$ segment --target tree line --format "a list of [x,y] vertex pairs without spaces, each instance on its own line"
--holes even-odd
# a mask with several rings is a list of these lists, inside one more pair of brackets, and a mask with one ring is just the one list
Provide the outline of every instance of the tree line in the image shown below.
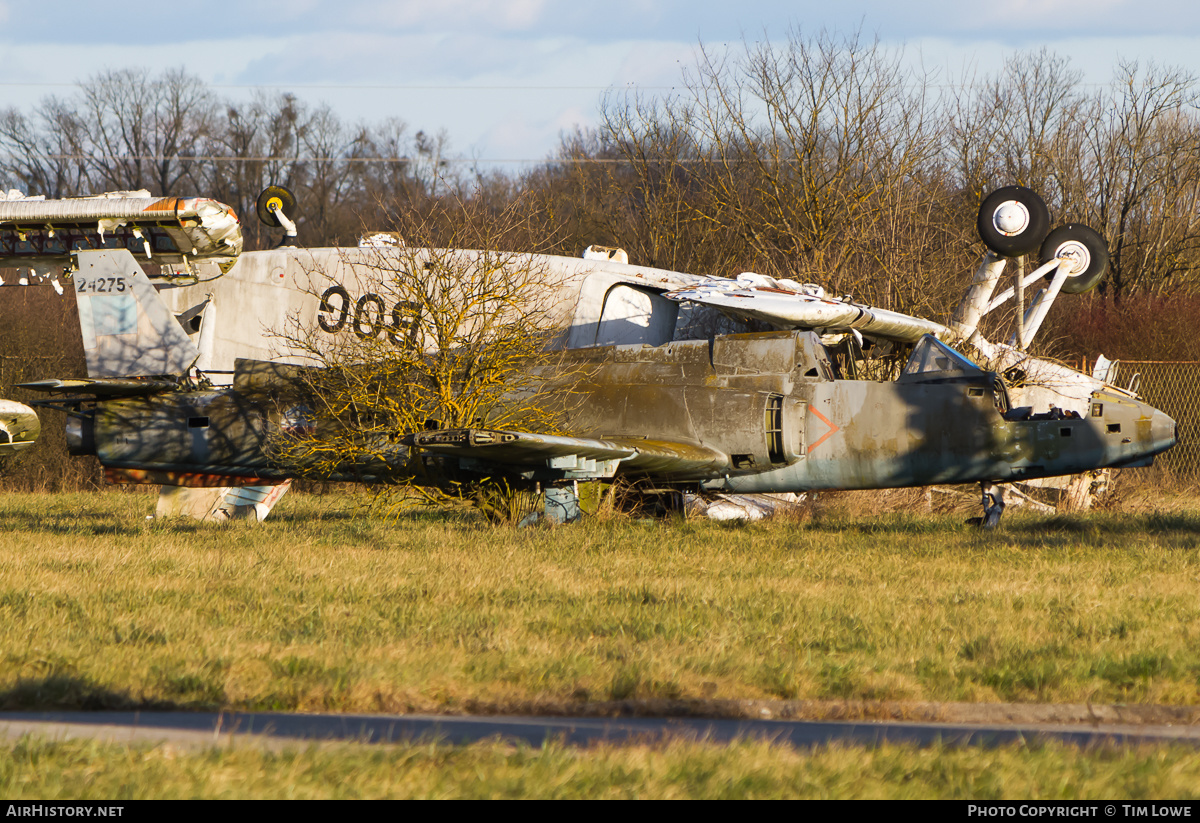
[[0,185],[49,198],[144,187],[154,194],[205,195],[230,204],[242,216],[248,249],[267,247],[275,238],[252,217],[256,195],[269,183],[284,184],[297,194],[302,243],[313,245],[353,244],[363,230],[391,229],[401,215],[415,215],[449,243],[465,216],[525,210],[524,232],[506,234],[521,249],[576,255],[591,243],[625,247],[634,262],[693,272],[732,275],[745,270],[820,283],[832,292],[901,311],[944,318],[981,250],[972,223],[980,199],[996,186],[1023,183],[1044,195],[1057,221],[1083,222],[1101,231],[1112,250],[1111,270],[1100,291],[1117,303],[1134,296],[1156,300],[1196,291],[1199,258],[1200,138],[1197,78],[1183,69],[1140,62],[1118,63],[1108,84],[1088,85],[1066,59],[1047,50],[1016,53],[993,76],[946,78],[922,72],[901,53],[854,34],[792,32],[784,41],[718,51],[703,48],[675,94],[610,94],[599,100],[598,126],[565,134],[557,151],[525,171],[485,173],[453,153],[446,133],[414,129],[396,116],[371,123],[348,123],[327,106],[312,106],[292,95],[259,93],[247,102],[230,102],[184,71],[116,70],[90,77],[65,97],[48,97],[29,110],[0,110]]
[[983,196],[1000,185],[1023,184],[1043,194],[1057,222],[1085,222],[1105,235],[1113,257],[1104,292],[1117,300],[1138,292],[1156,294],[1195,289],[1200,258],[1200,130],[1196,78],[1180,69],[1130,62],[1117,65],[1112,83],[1091,88],[1064,59],[1046,51],[1018,53],[994,76],[971,83],[940,85],[910,67],[899,54],[855,37],[795,35],[784,45],[761,45],[730,56],[706,54],[688,74],[683,91],[671,97],[610,96],[603,102],[600,127],[568,137],[557,159],[533,176],[547,193],[563,188],[571,193],[556,200],[579,235],[604,235],[626,247],[632,258],[689,271],[728,273],[747,270],[811,281],[887,308],[938,315],[961,295],[965,272],[981,254],[973,218]]
[[0,179],[5,187],[56,198],[111,191],[147,189],[153,195],[206,196],[233,206],[242,220],[249,250],[269,243],[253,215],[256,196],[268,184],[284,185],[297,193],[306,239],[321,244],[352,241],[361,217],[381,200],[397,204],[437,198],[446,134],[413,133],[400,118],[388,118],[372,124],[347,124],[327,105],[311,106],[289,93],[258,93],[247,103],[221,99],[199,79],[175,69],[154,76],[144,68],[103,72],[81,83],[68,98],[48,97],[28,112],[10,108],[0,113]]
[[208,196],[230,204],[242,215],[249,249],[271,242],[251,216],[258,191],[274,182],[297,192],[302,239],[312,245],[352,244],[362,228],[385,228],[389,213],[453,214],[447,202],[500,211],[527,204],[526,247],[574,255],[591,243],[623,246],[638,263],[701,273],[728,274],[750,271],[821,283],[834,292],[902,311],[940,314],[961,291],[964,273],[979,253],[973,215],[982,197],[998,185],[1024,184],[1044,195],[1057,222],[1084,222],[1104,233],[1113,256],[1103,290],[1111,298],[1195,290],[1200,263],[1200,127],[1197,78],[1183,69],[1133,61],[1116,64],[1111,83],[1088,86],[1067,59],[1045,50],[1013,54],[996,75],[947,81],[913,67],[903,54],[859,35],[792,31],[785,41],[719,51],[702,48],[678,91],[667,96],[612,93],[600,99],[598,125],[563,136],[558,151],[526,171],[485,173],[452,155],[446,134],[412,129],[399,118],[350,125],[327,106],[310,106],[291,94],[259,94],[246,104],[223,100],[201,81],[181,71],[118,70],[91,77],[66,98],[49,97],[27,112],[9,108],[0,115],[0,179],[5,187],[55,198],[122,188]]
[[1195,292],[1200,259],[1200,128],[1197,78],[1183,69],[1133,61],[1118,63],[1109,84],[1087,85],[1066,59],[1047,50],[1016,53],[994,75],[951,80],[922,72],[900,52],[853,34],[791,32],[785,41],[719,51],[703,48],[673,94],[610,93],[600,100],[597,126],[565,134],[557,151],[524,172],[483,172],[452,153],[447,134],[414,129],[396,116],[373,123],[348,123],[327,106],[310,106],[292,94],[257,94],[247,102],[226,101],[200,80],[179,70],[122,69],[94,75],[65,97],[48,97],[29,110],[0,111],[0,186],[53,197],[143,188],[157,194],[204,195],[228,203],[242,216],[248,249],[268,247],[274,236],[252,217],[255,198],[266,184],[283,184],[297,193],[301,240],[310,246],[352,244],[364,229],[389,229],[400,215],[418,215],[450,241],[464,216],[525,210],[524,231],[507,235],[522,249],[575,255],[591,243],[625,247],[634,262],[691,272],[730,275],[746,270],[822,284],[832,292],[901,311],[940,317],[950,309],[981,250],[974,229],[974,210],[992,188],[1018,182],[1043,194],[1057,222],[1085,222],[1103,233],[1111,249],[1111,267],[1100,292],[1117,303],[1136,295],[1159,297]]

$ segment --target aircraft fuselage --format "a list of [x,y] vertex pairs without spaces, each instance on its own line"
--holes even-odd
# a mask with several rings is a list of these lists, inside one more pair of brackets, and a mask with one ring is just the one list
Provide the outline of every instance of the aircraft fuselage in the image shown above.
[[[1125,394],[1110,390],[1094,392],[1088,415],[1008,410],[1008,395],[993,373],[914,375],[891,382],[838,379],[816,335],[802,332],[769,332],[648,346],[607,346],[568,351],[570,386],[564,384],[563,429],[579,436],[623,444],[638,452],[617,464],[617,473],[720,491],[765,492],[899,487],[943,483],[1023,480],[1115,466],[1143,465],[1175,442],[1175,423],[1165,414]],[[73,423],[71,440],[75,453],[96,453],[106,468],[129,479],[203,485],[232,482],[231,477],[265,480],[294,476],[298,467],[280,465],[271,455],[271,440],[296,424],[287,403],[267,402],[236,379],[233,389],[175,393],[98,403],[93,417]],[[403,472],[408,452],[396,445],[393,457],[345,465],[336,479],[381,481]],[[653,444],[663,442],[689,446],[704,459],[664,462]],[[511,468],[471,459],[468,470],[487,475]],[[529,476],[547,482],[577,476],[548,467]]]

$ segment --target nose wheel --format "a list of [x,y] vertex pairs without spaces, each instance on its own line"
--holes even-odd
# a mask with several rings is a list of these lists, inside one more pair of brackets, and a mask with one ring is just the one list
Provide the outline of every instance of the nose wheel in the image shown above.
[[981,489],[984,514],[979,524],[980,528],[989,529],[998,527],[1005,506],[1003,489],[1000,485],[989,482],[981,482]]

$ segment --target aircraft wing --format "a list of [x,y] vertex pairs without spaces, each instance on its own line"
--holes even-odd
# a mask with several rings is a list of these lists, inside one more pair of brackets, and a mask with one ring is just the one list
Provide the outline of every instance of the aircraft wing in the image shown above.
[[716,308],[724,313],[748,319],[756,319],[787,328],[819,329],[825,332],[844,332],[855,330],[867,336],[915,344],[926,333],[947,341],[955,336],[948,327],[930,320],[843,300],[827,298],[819,288],[757,275],[741,275],[738,279],[711,278],[698,285],[665,293],[665,297],[680,302],[690,302]]
[[406,436],[403,441],[406,445],[439,454],[489,464],[501,473],[523,474],[530,472],[552,479],[555,474],[565,479],[579,479],[612,477],[616,472],[659,475],[673,479],[709,476],[714,469],[729,466],[729,457],[723,453],[701,445],[670,441],[655,441],[632,437],[616,436],[595,438],[474,429],[451,429],[421,432]]
[[0,198],[0,267],[29,267],[45,271],[71,266],[71,251],[124,248],[154,264],[186,264],[190,261],[211,260],[226,270],[242,252],[243,240],[239,219],[229,206],[207,198],[152,197],[147,191],[109,193],[105,195],[51,200],[36,197]]

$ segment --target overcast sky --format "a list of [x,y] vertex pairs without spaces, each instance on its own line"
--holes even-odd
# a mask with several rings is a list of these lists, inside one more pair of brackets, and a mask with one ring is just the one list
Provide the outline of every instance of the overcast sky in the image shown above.
[[1106,83],[1118,57],[1156,60],[1200,74],[1200,3],[1186,0],[997,0],[967,4],[959,0],[857,0],[729,0],[725,2],[683,2],[679,0],[390,0],[297,0],[269,3],[210,1],[187,4],[0,1],[0,106],[26,109],[47,94],[70,95],[72,83],[106,69],[145,67],[155,71],[183,67],[229,97],[248,96],[254,86],[293,91],[309,103],[327,102],[349,121],[399,117],[415,128],[448,131],[454,152],[487,160],[539,160],[552,151],[562,130],[593,124],[604,89],[633,87],[654,91],[677,85],[699,42],[716,47],[764,39],[782,40],[793,25],[805,32],[861,30],[948,78],[960,78],[965,71],[994,72],[1014,50],[1045,47],[1069,57],[1089,82]]

